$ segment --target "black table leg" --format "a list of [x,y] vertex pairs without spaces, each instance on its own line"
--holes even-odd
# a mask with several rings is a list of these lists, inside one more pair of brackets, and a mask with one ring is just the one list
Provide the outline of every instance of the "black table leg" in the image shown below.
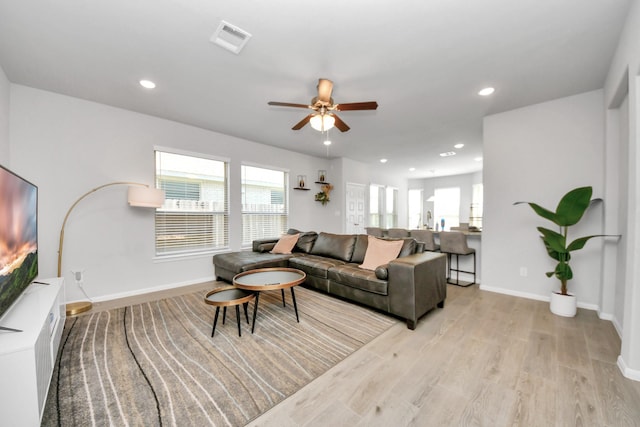
[[239,336],[241,337],[241,325],[240,318],[239,305],[237,305],[235,306],[236,312],[237,323]]
[[255,327],[257,313],[258,309],[259,298],[260,292],[256,292],[254,308],[253,319],[252,327],[251,331],[253,335]]
[[249,324],[248,311],[248,302],[246,302],[243,304],[245,316],[247,321],[247,324]]
[[216,311],[215,313],[213,325],[211,337],[215,336],[214,335],[217,322],[219,313],[219,307],[216,307]]
[[286,307],[285,298],[285,294],[284,289],[281,289],[281,293],[282,297],[283,307]]
[[291,293],[294,307],[295,311],[296,317],[297,322],[299,323],[299,320],[297,307],[294,290],[294,287],[291,287]]
[[223,326],[225,324],[226,316],[227,307],[225,305],[223,308],[223,317],[222,322]]

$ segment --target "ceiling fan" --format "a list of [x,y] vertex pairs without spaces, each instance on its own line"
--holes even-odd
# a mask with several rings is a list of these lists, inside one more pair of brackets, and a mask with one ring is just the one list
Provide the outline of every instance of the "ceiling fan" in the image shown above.
[[317,84],[318,95],[312,99],[310,105],[271,101],[267,103],[270,105],[310,109],[315,110],[291,128],[294,130],[299,130],[310,122],[313,128],[320,131],[326,131],[334,126],[344,133],[351,128],[335,114],[334,111],[376,110],[378,106],[377,101],[334,104],[333,98],[331,98],[333,83],[331,80],[321,78]]

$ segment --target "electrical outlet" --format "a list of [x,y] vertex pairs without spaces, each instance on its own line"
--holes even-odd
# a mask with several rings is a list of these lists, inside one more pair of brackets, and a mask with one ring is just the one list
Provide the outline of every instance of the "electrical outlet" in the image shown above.
[[527,268],[525,267],[520,267],[520,276],[522,277],[526,277],[528,274]]
[[79,270],[77,271],[72,271],[73,275],[74,273],[74,278],[76,282],[82,282],[83,280],[83,270]]

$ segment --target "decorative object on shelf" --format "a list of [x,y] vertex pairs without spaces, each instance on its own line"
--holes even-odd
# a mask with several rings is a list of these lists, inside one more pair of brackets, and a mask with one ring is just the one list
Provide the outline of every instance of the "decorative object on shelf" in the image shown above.
[[322,190],[315,195],[315,200],[320,202],[324,205],[328,202],[330,201],[330,193],[333,188],[334,188],[332,184],[327,183],[322,185],[321,189]]
[[[97,191],[107,187],[119,185],[129,185],[128,196],[128,202],[130,206],[137,207],[146,207],[159,208],[163,205],[165,197],[164,190],[157,189],[146,184],[131,182],[112,182],[95,188],[82,195],[71,205],[64,218],[60,232],[58,256],[58,277],[62,277],[62,261],[65,225],[73,209],[84,199],[91,194]],[[90,310],[92,306],[91,300],[82,287],[80,287],[83,294],[87,297],[88,301],[81,301],[67,304],[66,310],[68,315],[75,315]]]
[[430,227],[430,222],[432,218],[432,214],[430,210],[427,210],[426,217],[426,229],[429,229]]
[[318,170],[318,182],[321,183],[325,183],[326,177],[326,170]]
[[558,204],[555,213],[532,202],[517,202],[513,205],[526,203],[541,217],[550,221],[560,227],[559,232],[542,227],[537,227],[549,256],[558,262],[554,270],[546,273],[547,277],[555,276],[560,282],[560,292],[551,293],[550,310],[555,314],[567,317],[574,317],[577,310],[576,306],[577,302],[575,297],[567,292],[567,281],[573,278],[573,272],[569,265],[571,257],[571,252],[582,249],[589,240],[595,237],[616,237],[609,235],[592,235],[576,239],[567,245],[568,231],[569,227],[578,223],[590,205],[603,200],[598,198],[591,200],[592,192],[592,186],[575,188],[563,196]]
[[443,218],[441,218],[440,223],[442,232],[443,231],[445,230],[445,219]]
[[309,188],[305,187],[306,183],[306,175],[297,175],[297,187],[294,187],[294,190],[310,190]]

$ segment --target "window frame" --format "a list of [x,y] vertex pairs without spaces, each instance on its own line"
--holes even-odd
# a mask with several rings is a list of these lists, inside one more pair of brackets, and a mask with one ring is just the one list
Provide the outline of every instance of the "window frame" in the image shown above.
[[[288,169],[250,162],[242,162],[240,170],[240,185],[241,227],[240,244],[242,249],[248,249],[252,247],[253,240],[264,238],[276,237],[287,232],[289,225],[290,205],[290,192],[289,188],[290,172]],[[262,169],[273,172],[278,172],[283,174],[282,198],[284,199],[282,204],[283,208],[283,212],[263,212],[245,211],[246,190],[245,187],[245,168]],[[264,232],[252,233],[245,237],[246,227],[245,221],[248,215],[277,216],[281,218],[280,223],[280,227],[274,227],[276,235],[272,232],[262,233]],[[260,229],[271,229],[261,225]],[[269,199],[273,200],[273,194],[272,192]]]
[[[201,212],[187,211],[182,212],[164,208],[166,201],[162,208],[155,209],[154,216],[154,244],[155,260],[167,260],[175,258],[207,256],[211,254],[228,250],[230,246],[230,229],[229,225],[230,211],[230,159],[196,152],[187,151],[168,147],[154,146],[154,178],[156,188],[162,188],[163,175],[158,174],[163,170],[162,165],[158,163],[158,155],[166,154],[189,157],[202,160],[213,161],[222,163],[223,169],[223,176],[222,189],[223,193],[222,210],[205,210]],[[170,218],[173,222],[178,215],[182,214],[187,222],[189,217],[196,218],[199,222],[203,232],[207,232],[206,227],[202,222],[204,216],[211,215],[211,242],[222,240],[222,244],[214,244],[210,246],[199,248],[195,245],[175,246],[174,250],[168,249],[162,250],[162,246],[157,243],[163,234],[159,234],[159,223],[172,216],[172,211],[174,218]],[[212,200],[204,201],[199,197],[201,204],[209,202],[214,206],[221,201]],[[215,232],[216,228],[215,224],[222,224],[222,236]],[[199,203],[195,200],[188,200],[191,202]],[[202,183],[198,191],[202,191]],[[188,230],[188,224],[183,229]],[[219,177],[212,174],[211,177]]]

